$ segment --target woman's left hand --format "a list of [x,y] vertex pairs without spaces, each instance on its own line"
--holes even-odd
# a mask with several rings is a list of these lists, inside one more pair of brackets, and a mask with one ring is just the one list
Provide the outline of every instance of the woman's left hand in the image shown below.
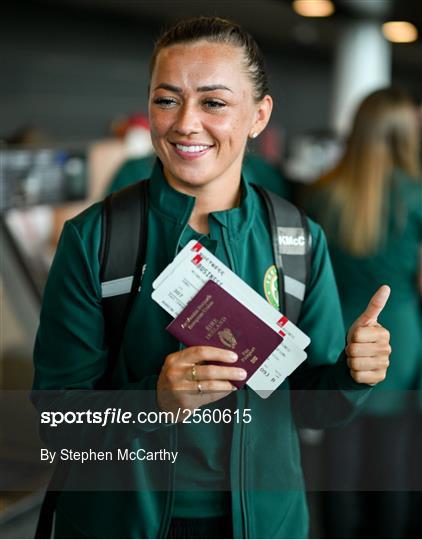
[[377,318],[386,304],[390,294],[390,289],[387,285],[382,285],[371,299],[366,309],[353,324],[349,330],[347,337],[346,355],[351,375],[356,382],[374,385],[384,380],[386,375],[389,364],[389,355],[391,354],[390,337],[390,333],[377,322]]

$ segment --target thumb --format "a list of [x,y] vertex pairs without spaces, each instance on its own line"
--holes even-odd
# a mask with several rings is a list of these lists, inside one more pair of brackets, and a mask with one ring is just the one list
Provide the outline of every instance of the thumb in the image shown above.
[[353,325],[362,326],[370,326],[377,323],[378,317],[385,306],[388,300],[391,291],[390,287],[386,285],[382,285],[376,292],[371,299],[368,304],[365,310],[358,318]]

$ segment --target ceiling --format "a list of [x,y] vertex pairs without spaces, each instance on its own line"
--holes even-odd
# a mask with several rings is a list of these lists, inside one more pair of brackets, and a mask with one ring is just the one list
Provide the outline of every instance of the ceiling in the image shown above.
[[420,36],[418,42],[411,44],[393,44],[393,59],[394,67],[422,70],[422,0],[333,0],[337,9],[333,17],[318,19],[305,18],[296,14],[291,7],[291,0],[184,0],[32,0],[33,5],[48,6],[50,10],[68,10],[74,13],[124,19],[158,28],[181,18],[199,14],[218,15],[236,20],[244,26],[259,40],[269,42],[273,45],[283,44],[283,46],[312,48],[315,52],[328,53],[333,51],[345,26],[366,19],[375,20],[381,22],[392,19],[409,20],[417,26]]

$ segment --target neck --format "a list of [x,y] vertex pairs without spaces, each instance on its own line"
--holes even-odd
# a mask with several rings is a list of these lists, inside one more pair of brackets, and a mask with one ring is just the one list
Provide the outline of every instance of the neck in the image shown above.
[[227,179],[216,180],[209,184],[204,186],[193,186],[189,184],[180,183],[173,180],[169,180],[169,184],[175,189],[195,197],[195,205],[189,220],[189,225],[198,232],[205,234],[209,233],[208,215],[213,212],[228,210],[239,206],[241,197],[240,178],[240,173],[237,180],[228,182]]
[[240,177],[239,182],[235,185],[231,185],[230,189],[224,188],[217,190],[212,189],[203,191],[196,197],[196,202],[189,221],[190,226],[195,230],[202,233],[209,233],[208,215],[213,212],[228,210],[239,206],[241,197],[240,182]]

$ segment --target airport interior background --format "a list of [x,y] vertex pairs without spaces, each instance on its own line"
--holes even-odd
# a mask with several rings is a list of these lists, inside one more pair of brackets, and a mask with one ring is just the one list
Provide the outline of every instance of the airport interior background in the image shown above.
[[[332,0],[333,13],[318,17],[298,13],[290,0],[32,0],[2,3],[0,22],[0,45],[2,64],[0,77],[1,271],[0,386],[2,390],[0,445],[0,538],[32,538],[35,521],[51,469],[31,460],[32,449],[38,445],[36,415],[28,399],[33,377],[32,351],[45,279],[64,221],[104,196],[117,170],[128,159],[150,155],[152,151],[148,133],[147,108],[148,65],[154,42],[163,26],[190,15],[218,15],[236,20],[252,33],[264,51],[275,106],[271,122],[265,133],[250,145],[248,152],[269,162],[292,197],[334,164],[340,155],[357,102],[373,90],[393,84],[403,86],[422,107],[422,39],[416,36],[407,43],[392,41],[384,22],[409,21],[422,34],[422,3],[414,0]],[[301,434],[305,469],[311,478],[319,468],[319,446],[323,432],[306,430]],[[324,536],[318,516],[318,502],[310,492],[312,537]]]

